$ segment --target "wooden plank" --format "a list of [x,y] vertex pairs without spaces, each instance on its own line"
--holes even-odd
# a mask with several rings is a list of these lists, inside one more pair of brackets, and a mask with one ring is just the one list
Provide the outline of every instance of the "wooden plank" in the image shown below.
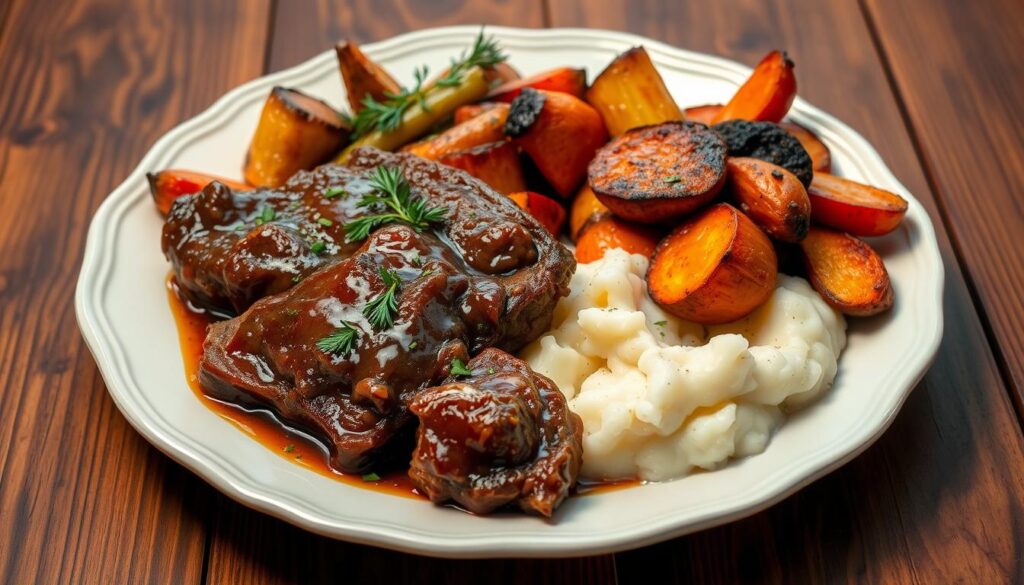
[[[769,1],[676,2],[669,0],[576,0],[553,3],[552,26],[586,26],[632,30],[685,48],[724,55],[752,65],[770,48],[785,47],[796,61],[801,95],[852,125],[873,143],[891,168],[925,205],[936,222],[946,263],[945,338],[934,366],[881,440],[860,458],[768,511],[741,522],[616,557],[621,581],[641,581],[644,567],[662,566],[680,582],[915,582],[924,583],[1020,581],[1024,576],[1019,550],[1024,482],[1021,435],[997,367],[938,215],[935,202],[905,128],[859,7],[855,2]],[[894,36],[907,34],[921,16],[918,12],[894,28]],[[959,140],[964,133],[937,134],[949,141]],[[916,40],[922,52],[935,45]],[[936,126],[948,117],[937,115],[931,119]]]
[[101,199],[127,175],[155,139],[183,119],[201,110],[229,88],[260,73],[268,7],[265,2],[144,1],[84,0],[75,2],[17,0],[3,11],[5,21],[0,42],[0,178],[3,206],[0,221],[0,405],[0,556],[0,583],[119,582],[197,583],[201,577],[205,533],[203,522],[211,489],[142,441],[117,411],[78,332],[72,302],[87,226]]
[[[568,560],[468,561],[440,560],[353,545],[316,536],[247,509],[225,499],[218,503],[210,550],[208,580],[210,584],[335,583],[342,579],[355,582],[536,583],[611,583],[616,579],[612,556]],[[543,9],[539,0],[517,0],[498,2],[458,2],[443,6],[409,2],[371,2],[363,0],[339,9],[337,4],[324,1],[292,2],[278,9],[274,27],[273,49],[269,61],[271,70],[295,64],[329,48],[342,37],[368,42],[419,28],[456,24],[495,23],[516,26],[541,26]]]
[[925,1],[883,2],[872,0],[864,2],[883,54],[891,66],[893,80],[900,95],[932,183],[974,291],[983,308],[994,341],[1002,355],[1004,367],[1011,380],[1020,413],[1024,413],[1024,299],[1024,254],[1020,253],[1019,237],[1024,231],[1024,208],[1021,204],[1021,190],[1024,185],[1024,113],[1019,104],[1024,91],[1024,68],[1019,51],[1024,41],[1024,4],[1017,0],[994,0],[989,2]]

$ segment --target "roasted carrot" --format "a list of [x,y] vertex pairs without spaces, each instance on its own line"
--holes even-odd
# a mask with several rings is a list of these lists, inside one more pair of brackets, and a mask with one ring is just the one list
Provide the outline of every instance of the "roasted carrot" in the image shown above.
[[827,173],[831,172],[831,153],[829,149],[814,132],[798,124],[790,122],[781,122],[779,125],[797,139],[807,152],[812,161],[813,171]]
[[534,75],[527,78],[509,82],[495,88],[488,96],[488,100],[511,103],[521,92],[524,88],[529,87],[540,90],[555,91],[566,93],[582,99],[586,88],[586,70],[566,67],[562,67]]
[[724,105],[718,104],[710,104],[708,105],[698,106],[686,108],[684,112],[684,120],[691,121],[700,122],[710,126],[718,114],[724,107]]
[[560,204],[552,199],[538,193],[526,191],[522,191],[509,194],[509,198],[516,202],[519,207],[526,211],[547,229],[552,235],[557,236],[560,232],[566,216],[565,211]]
[[719,134],[696,122],[666,122],[661,124],[632,129],[611,141],[597,153],[588,170],[589,184],[601,202],[616,214],[628,220],[646,223],[660,223],[693,211],[708,202],[721,190],[725,180],[726,146]]
[[893,305],[894,295],[890,280],[881,257],[866,243],[851,235],[813,226],[800,245],[804,255],[805,264],[810,283],[829,304],[845,314],[853,316],[869,316],[888,310]]
[[586,225],[576,243],[575,255],[578,262],[587,263],[600,259],[609,249],[620,248],[632,254],[639,254],[649,258],[654,252],[659,241],[660,233],[654,226],[631,223],[610,215]]
[[719,324],[733,321],[745,316],[765,302],[774,290],[777,274],[777,259],[772,244],[762,231],[745,215],[726,203],[718,203],[681,225],[659,243],[647,273],[648,289],[652,299],[669,312],[681,318],[703,324]]
[[797,93],[797,87],[793,63],[784,52],[775,50],[765,56],[750,76],[713,120],[714,123],[735,119],[778,122],[785,116],[793,102]]
[[439,134],[406,146],[401,150],[432,160],[436,160],[447,154],[468,149],[485,144],[505,140],[504,127],[509,108],[508,104],[502,104],[478,115]]
[[643,47],[634,47],[616,57],[594,81],[586,93],[586,100],[599,111],[610,134],[616,136],[632,128],[664,122],[682,120],[682,113],[669,92],[663,80]]
[[486,101],[481,103],[468,104],[461,106],[455,110],[453,123],[456,125],[460,124],[487,111],[499,106],[500,102],[492,102]]
[[220,177],[187,170],[169,169],[147,174],[150,191],[157,208],[161,215],[166,216],[169,212],[174,200],[182,196],[199,192],[208,184],[214,181],[219,181],[235,191],[244,191],[252,188],[244,183]]
[[817,223],[858,236],[877,236],[886,234],[896,229],[902,221],[908,208],[908,202],[897,194],[826,173],[821,172],[814,175],[808,193],[811,203],[812,219]]
[[379,102],[384,101],[388,96],[397,94],[400,90],[400,86],[387,72],[384,68],[366,56],[355,42],[344,41],[336,44],[336,52],[341,73],[351,109],[357,114],[364,106],[364,99],[368,96]]
[[586,175],[588,164],[598,149],[605,143],[607,136],[601,117],[596,110],[581,100],[565,93],[524,88],[520,95],[513,101],[505,127],[505,132],[531,159],[544,177],[561,197],[567,197],[574,192]]
[[339,114],[324,102],[292,89],[274,87],[265,103],[245,161],[244,174],[246,181],[253,185],[265,187],[278,187],[298,171],[312,168],[328,160],[344,146],[350,132]]
[[771,237],[788,242],[797,242],[805,237],[810,223],[811,207],[807,192],[797,177],[782,167],[759,159],[744,157],[730,157],[727,161],[727,188],[738,203],[741,210]]
[[586,226],[605,217],[611,215],[611,211],[602,203],[598,199],[588,183],[584,183],[576,195],[571,206],[569,224],[569,235],[572,240],[576,241]]
[[497,191],[505,194],[526,191],[527,187],[522,170],[518,148],[506,141],[500,141],[483,145],[467,150],[448,154],[441,157],[438,162],[463,170],[486,183]]

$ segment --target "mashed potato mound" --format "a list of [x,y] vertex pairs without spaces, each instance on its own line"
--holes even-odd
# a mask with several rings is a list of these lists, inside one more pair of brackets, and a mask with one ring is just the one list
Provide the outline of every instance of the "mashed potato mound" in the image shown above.
[[551,330],[526,348],[521,355],[538,372],[551,378],[568,398],[570,407],[585,423],[583,476],[592,479],[638,478],[653,481],[682,476],[693,468],[715,469],[731,458],[761,453],[783,419],[783,412],[809,402],[830,386],[837,372],[837,359],[846,342],[845,321],[803,279],[781,275],[771,299],[749,316],[731,324],[707,327],[678,319],[662,310],[648,297],[644,276],[648,263],[646,257],[612,249],[600,261],[579,265],[570,285],[571,293],[556,306]]

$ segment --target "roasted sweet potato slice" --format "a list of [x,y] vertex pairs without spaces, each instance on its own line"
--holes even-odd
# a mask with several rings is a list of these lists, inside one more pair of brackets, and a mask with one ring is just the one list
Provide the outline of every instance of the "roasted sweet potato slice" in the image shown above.
[[797,87],[793,63],[784,52],[776,50],[771,52],[762,59],[750,76],[713,120],[714,123],[736,119],[778,122],[783,119],[791,106],[797,94]]
[[832,306],[846,315],[857,316],[869,316],[888,310],[893,305],[894,295],[890,280],[881,257],[866,243],[852,235],[813,226],[807,236],[800,244],[804,257],[807,274],[814,289]]
[[730,322],[745,316],[765,302],[774,290],[777,274],[777,259],[771,242],[759,228],[745,215],[726,203],[719,203],[684,223],[659,243],[647,273],[648,290],[653,300],[669,312],[681,318],[703,324],[717,324]]
[[485,112],[501,105],[499,102],[482,102],[473,104],[467,104],[459,107],[455,110],[453,123],[457,125],[462,123]]
[[363,102],[366,96],[371,96],[375,101],[381,102],[387,99],[388,94],[397,94],[401,88],[395,79],[391,77],[384,68],[367,57],[361,50],[355,42],[344,41],[335,45],[341,74],[347,93],[349,104],[354,113],[358,113],[364,106]]
[[654,252],[660,238],[660,233],[658,229],[651,225],[634,224],[610,215],[588,224],[583,229],[582,233],[576,243],[575,257],[579,263],[588,263],[602,258],[608,249],[619,248],[633,254],[640,254],[649,258]]
[[525,88],[513,102],[505,126],[505,132],[529,156],[543,176],[563,199],[573,194],[587,174],[587,166],[597,151],[607,141],[607,133],[600,115],[594,108],[574,96],[564,93]]
[[214,181],[219,181],[235,191],[244,191],[252,188],[240,182],[192,171],[176,169],[169,169],[153,173],[147,173],[150,191],[157,208],[161,215],[166,216],[169,212],[174,200],[182,196],[199,192],[208,184]]
[[694,122],[667,122],[629,130],[602,148],[588,167],[589,184],[601,202],[622,218],[643,223],[660,223],[693,211],[711,200],[724,186],[726,147],[720,136],[702,124]]
[[823,172],[827,173],[831,172],[831,153],[829,149],[814,132],[798,124],[791,122],[781,122],[779,125],[798,140],[811,158],[813,170],[816,172]]
[[586,70],[566,67],[562,67],[503,84],[492,90],[487,99],[494,101],[511,103],[526,87],[542,90],[566,93],[582,99],[586,88]]
[[664,122],[683,120],[683,115],[643,47],[634,47],[616,57],[592,83],[586,94],[586,100],[599,111],[610,134],[615,137],[632,128]]
[[520,156],[517,147],[506,141],[500,141],[483,145],[467,150],[448,154],[441,157],[438,162],[463,170],[486,183],[497,191],[505,194],[526,191],[527,187],[521,166]]
[[710,126],[713,124],[715,118],[724,107],[722,104],[709,104],[705,105],[686,108],[684,112],[684,119],[690,121],[700,122]]
[[900,225],[908,208],[908,202],[897,194],[826,173],[816,173],[808,190],[811,203],[812,219],[817,223],[858,236],[879,236],[893,231]]
[[245,160],[244,175],[247,182],[260,187],[279,187],[298,171],[310,169],[328,160],[343,147],[348,138],[350,131],[339,114],[324,102],[293,89],[274,87],[265,103]]
[[727,188],[738,203],[741,210],[746,214],[771,237],[788,242],[798,242],[805,237],[810,224],[811,206],[807,192],[796,176],[780,166],[758,159],[746,157],[730,157],[727,162]]
[[477,116],[450,128],[441,133],[418,142],[403,147],[402,151],[408,152],[430,160],[436,160],[447,154],[465,150],[481,145],[505,140],[504,127],[509,108],[508,104],[501,104],[496,107],[485,111]]
[[565,221],[566,214],[561,204],[554,200],[538,193],[527,191],[523,191],[509,194],[509,198],[516,202],[519,207],[526,211],[547,229],[553,236],[557,237]]
[[569,229],[569,235],[572,240],[576,241],[586,226],[605,217],[611,215],[611,211],[598,199],[587,182],[580,189],[574,199],[570,210]]

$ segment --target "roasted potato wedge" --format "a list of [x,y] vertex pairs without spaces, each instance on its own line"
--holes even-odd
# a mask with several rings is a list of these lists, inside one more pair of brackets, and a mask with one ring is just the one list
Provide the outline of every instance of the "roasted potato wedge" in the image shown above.
[[661,124],[632,129],[611,141],[597,153],[588,170],[589,184],[601,202],[619,216],[631,221],[646,223],[660,223],[693,211],[711,200],[721,189],[725,181],[726,146],[720,136],[702,124],[694,122],[665,122]]
[[349,41],[342,41],[335,46],[341,74],[347,94],[350,107],[355,114],[364,108],[364,100],[368,96],[379,102],[385,101],[388,95],[395,95],[401,90],[400,85],[388,73],[383,67],[365,56],[357,44]]
[[812,162],[813,171],[827,173],[831,172],[831,153],[829,149],[814,132],[798,124],[791,122],[781,122],[779,125],[798,140],[810,157]]
[[886,234],[896,229],[902,221],[908,208],[907,201],[895,193],[825,173],[816,173],[808,190],[811,203],[812,219],[817,223],[858,236],[878,236]]
[[570,211],[569,228],[569,236],[575,242],[586,226],[612,214],[610,210],[598,199],[588,183],[584,183],[574,198]]
[[495,107],[487,110],[477,116],[456,125],[441,133],[418,142],[405,146],[401,150],[432,160],[436,160],[447,154],[465,150],[485,144],[505,140],[504,127],[510,107],[506,104],[500,104]]
[[274,87],[265,103],[247,154],[244,169],[246,182],[259,187],[277,187],[283,184],[296,172],[310,169],[328,160],[343,147],[349,136],[350,130],[337,112],[324,102],[293,89]]
[[758,159],[746,157],[730,157],[727,161],[727,188],[744,212],[771,237],[786,242],[798,242],[806,236],[811,216],[811,204],[806,190],[796,176],[780,166]]
[[684,112],[684,119],[688,121],[700,122],[710,126],[718,114],[724,107],[722,104],[710,104],[686,108]]
[[797,94],[797,86],[793,63],[784,52],[775,50],[771,52],[762,59],[750,76],[713,120],[714,123],[737,119],[752,121],[762,121],[779,122],[784,118]]
[[187,170],[170,169],[146,174],[154,202],[159,212],[164,216],[168,214],[175,199],[182,196],[199,192],[208,184],[214,181],[222,183],[235,191],[245,191],[252,188],[244,183],[220,177]]
[[718,203],[681,225],[659,243],[647,273],[648,289],[652,299],[669,312],[683,319],[703,324],[722,324],[742,318],[764,303],[774,290],[777,276],[777,260],[772,243],[748,217],[729,204]]
[[531,215],[549,231],[552,235],[557,237],[565,221],[566,215],[564,208],[556,201],[538,193],[527,191],[522,191],[509,194],[509,198],[516,202],[519,207]]
[[664,122],[683,120],[683,115],[643,47],[634,47],[616,57],[594,81],[586,92],[586,100],[600,112],[610,135],[617,136],[632,128]]
[[586,225],[576,243],[575,257],[579,263],[588,263],[602,258],[608,249],[619,248],[633,254],[641,254],[649,259],[654,252],[660,238],[660,231],[653,226],[631,223],[616,217],[609,215]]
[[890,280],[881,257],[866,243],[852,235],[817,227],[811,227],[807,236],[800,244],[804,257],[806,271],[813,288],[831,305],[844,314],[854,316],[869,316],[888,310],[893,305],[894,295]]
[[495,88],[488,96],[487,100],[511,103],[521,92],[524,88],[529,87],[540,90],[554,91],[566,93],[582,99],[586,88],[586,72],[582,69],[563,67],[533,75],[527,78],[509,82]]
[[521,166],[520,155],[516,146],[504,140],[483,145],[467,150],[448,154],[441,157],[438,162],[463,170],[486,183],[497,191],[506,194],[526,191],[527,187]]
[[520,95],[513,101],[505,126],[505,132],[531,159],[544,177],[561,197],[565,198],[573,194],[587,174],[587,166],[599,148],[605,144],[607,136],[603,121],[597,111],[585,102],[569,94],[524,88]]

